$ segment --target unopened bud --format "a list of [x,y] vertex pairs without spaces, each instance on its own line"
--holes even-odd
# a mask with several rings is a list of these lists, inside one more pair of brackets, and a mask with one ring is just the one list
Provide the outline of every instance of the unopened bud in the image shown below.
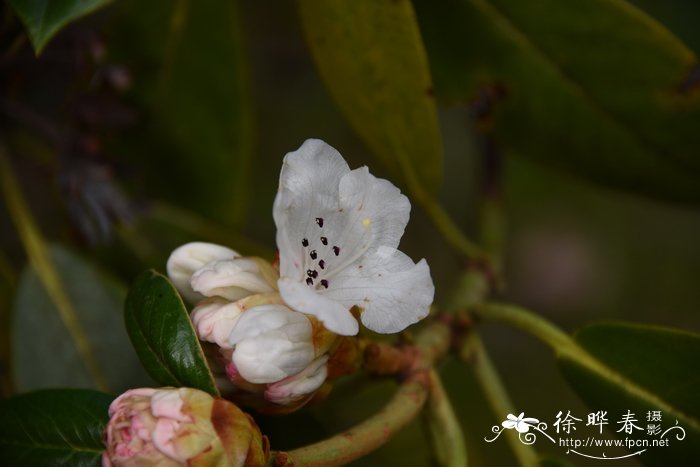
[[327,366],[328,356],[324,355],[310,363],[303,371],[268,386],[264,396],[267,400],[276,404],[287,405],[292,404],[311,397],[316,390],[325,382],[327,375]]
[[217,296],[231,301],[235,301],[253,294],[266,293],[275,291],[275,282],[269,282],[265,269],[272,268],[269,264],[255,258],[245,258],[218,260],[209,262],[194,272],[191,278],[190,283],[193,290],[207,297]]
[[293,311],[282,305],[260,305],[246,311],[239,319],[231,333],[229,343],[235,345],[232,360],[241,376],[251,383],[273,383],[300,372],[309,365],[315,356],[312,334],[313,329],[307,316]]
[[190,284],[190,281],[194,272],[201,268],[206,264],[212,261],[232,259],[241,256],[236,252],[228,248],[216,244],[201,242],[191,242],[179,247],[172,252],[167,262],[167,272],[170,279],[184,298],[191,303],[195,303],[204,297],[193,290]]
[[105,433],[107,447],[102,459],[103,466],[136,466],[140,465],[195,466],[219,465],[224,466],[264,465],[268,450],[267,443],[252,419],[233,404],[220,398],[214,398],[205,392],[189,388],[167,388],[157,389],[143,388],[128,391],[113,401],[109,409],[110,420]]

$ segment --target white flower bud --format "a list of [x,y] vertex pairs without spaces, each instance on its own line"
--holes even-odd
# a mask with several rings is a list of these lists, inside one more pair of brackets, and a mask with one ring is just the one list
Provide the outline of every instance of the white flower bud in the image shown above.
[[270,292],[274,291],[274,281],[271,285],[261,267],[261,260],[246,257],[227,260],[217,260],[209,262],[193,273],[190,283],[193,290],[207,297],[216,296],[235,301],[253,294]]
[[231,259],[241,256],[236,252],[228,248],[216,244],[201,242],[191,242],[179,247],[172,252],[167,262],[167,272],[170,279],[183,297],[191,303],[195,303],[203,298],[200,294],[196,293],[191,287],[190,280],[195,271],[211,261]]
[[223,349],[231,349],[232,345],[229,342],[229,335],[242,313],[242,310],[238,302],[231,302],[227,300],[219,298],[211,298],[201,302],[192,310],[191,317],[194,326],[198,337],[200,340],[216,344]]
[[292,311],[284,305],[259,305],[246,311],[239,319],[232,331],[229,339],[230,345],[236,345],[231,359],[241,376],[247,381],[260,384],[276,382],[302,371],[311,363],[315,356],[312,325],[306,315]]
[[323,384],[327,377],[327,367],[328,355],[324,355],[311,362],[302,372],[284,379],[276,383],[269,385],[265,392],[266,399],[277,404],[286,405],[300,400],[311,395]]

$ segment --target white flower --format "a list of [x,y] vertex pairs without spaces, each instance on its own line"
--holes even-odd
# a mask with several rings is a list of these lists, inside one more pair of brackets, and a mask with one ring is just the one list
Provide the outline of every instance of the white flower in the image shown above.
[[423,260],[415,264],[408,256],[396,249],[409,218],[410,203],[391,182],[373,177],[365,166],[351,171],[342,157],[336,150],[320,140],[307,140],[299,149],[286,155],[280,177],[279,191],[274,202],[273,214],[277,229],[277,243],[280,259],[279,291],[286,303],[295,310],[316,316],[329,330],[342,335],[355,335],[360,327],[349,310],[354,306],[360,307],[362,323],[370,329],[382,333],[397,332],[427,316],[435,292],[427,263]]
[[261,384],[276,382],[300,372],[308,366],[316,356],[313,339],[313,328],[310,321],[304,314],[297,313],[283,305],[272,304],[256,306],[247,310],[240,316],[229,337],[229,343],[235,347],[232,360],[239,374],[248,382]]
[[181,246],[172,252],[167,262],[167,272],[170,279],[185,299],[192,303],[195,303],[204,297],[192,289],[190,282],[193,273],[211,261],[232,259],[241,256],[236,252],[226,247],[214,244],[202,242],[192,242]]
[[502,426],[507,429],[511,429],[515,428],[519,433],[528,433],[530,426],[539,424],[539,420],[534,418],[524,418],[524,411],[517,417],[512,414],[507,414],[507,420],[502,422]]

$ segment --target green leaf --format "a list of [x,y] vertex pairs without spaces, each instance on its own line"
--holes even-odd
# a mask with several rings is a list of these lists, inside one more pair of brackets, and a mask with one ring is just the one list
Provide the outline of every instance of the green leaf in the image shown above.
[[138,276],[128,293],[125,308],[125,319],[128,333],[143,365],[151,376],[160,384],[178,387],[185,386],[200,389],[218,397],[218,392],[186,309],[177,291],[165,276],[151,270],[144,272]]
[[40,54],[49,41],[63,28],[72,22],[108,4],[112,0],[9,0],[9,2],[26,27],[33,46],[37,54]]
[[[13,311],[12,332],[12,369],[16,387],[20,392],[42,388],[62,386],[96,388],[95,383],[60,316],[55,303],[50,297],[34,270],[28,266],[21,275],[17,289]],[[141,367],[126,333],[121,312],[126,294],[124,286],[84,259],[59,246],[53,246],[50,250],[50,256],[56,267],[61,284],[74,307],[76,316],[94,353],[94,357],[110,388],[119,391],[138,385],[149,384],[150,380]]]
[[476,101],[481,112],[486,113],[483,123],[511,153],[528,157],[606,185],[626,189],[662,199],[696,203],[700,200],[700,158],[696,156],[700,141],[700,94],[689,79],[697,69],[698,59],[679,39],[653,19],[623,0],[540,0],[529,2],[514,0],[450,0],[439,2],[416,0],[415,4],[429,55],[438,95],[447,101],[464,100]]
[[442,179],[442,144],[433,94],[433,87],[426,56],[413,9],[409,1],[367,0],[345,1],[319,0],[301,0],[299,4],[303,29],[322,78],[344,114],[375,155],[397,176],[404,180],[414,195],[425,193],[435,194]]
[[122,138],[115,149],[144,170],[144,181],[153,197],[163,198],[227,225],[244,223],[250,199],[253,134],[250,110],[247,62],[244,51],[238,2],[206,2],[186,0],[149,0],[147,8],[138,0],[122,0],[116,7],[115,18],[108,31],[110,50],[114,60],[128,63],[136,76],[130,96],[144,118],[134,131]]
[[[700,382],[697,365],[700,360],[700,335],[655,326],[620,324],[596,324],[585,327],[575,334],[575,341],[590,354],[590,358],[579,358],[577,353],[563,353],[559,355],[559,364],[564,374],[591,409],[608,410],[611,432],[619,429],[614,420],[620,420],[621,415],[629,410],[636,415],[637,425],[646,428],[647,411],[661,411],[663,431],[677,423],[685,430],[685,440],[676,439],[679,430],[670,431],[665,437],[671,442],[667,447],[650,448],[640,456],[640,460],[651,465],[684,465],[687,460],[700,457]],[[640,430],[636,434],[638,438],[653,438]]]
[[104,446],[102,437],[104,429],[108,421],[108,409],[113,397],[95,390],[46,390],[25,394],[0,402],[0,465],[29,466],[101,466],[101,457]]

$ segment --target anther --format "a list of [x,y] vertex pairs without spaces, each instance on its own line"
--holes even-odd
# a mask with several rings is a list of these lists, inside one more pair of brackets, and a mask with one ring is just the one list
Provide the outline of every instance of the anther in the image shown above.
[[324,221],[324,219],[319,217],[315,219],[317,224],[319,227],[323,227]]
[[328,244],[328,240],[327,237],[322,237],[324,236],[320,237],[320,240],[323,245],[327,245]]
[[333,246],[333,248],[332,248],[335,255],[338,256],[340,252],[340,248],[337,246]]
[[317,251],[315,250],[311,250],[309,254],[310,254],[311,259],[315,260],[317,257]]
[[308,239],[304,238],[303,240],[302,238],[302,245],[303,247],[307,247],[309,244]]
[[325,279],[324,279],[320,281],[321,285],[325,288],[327,289],[329,285],[328,281]]

